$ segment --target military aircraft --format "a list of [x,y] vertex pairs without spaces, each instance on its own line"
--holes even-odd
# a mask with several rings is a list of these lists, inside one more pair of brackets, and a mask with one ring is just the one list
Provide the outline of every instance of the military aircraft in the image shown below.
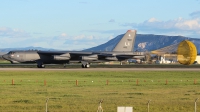
[[113,50],[109,52],[105,51],[94,51],[96,52],[88,51],[89,52],[85,51],[34,51],[30,50],[26,51],[11,51],[8,53],[2,56],[5,59],[11,62],[12,63],[37,63],[37,67],[40,68],[44,68],[45,66],[45,64],[62,64],[66,65],[66,63],[82,63],[82,68],[86,68],[90,67],[90,63],[95,63],[111,61],[120,61],[120,65],[122,65],[122,61],[124,61],[128,59],[140,59],[145,57],[144,52],[133,52],[133,49],[135,41],[136,34],[136,30],[128,30],[124,35],[117,45],[115,46]]

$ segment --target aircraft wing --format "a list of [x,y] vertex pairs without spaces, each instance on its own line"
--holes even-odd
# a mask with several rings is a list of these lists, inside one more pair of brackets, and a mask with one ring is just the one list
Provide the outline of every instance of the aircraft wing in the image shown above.
[[91,52],[86,52],[76,51],[78,52],[74,51],[39,51],[36,53],[44,55],[61,55],[65,54],[76,55],[89,55],[93,53]]
[[60,51],[39,51],[36,53],[44,55],[61,55],[66,53],[68,52]]
[[56,56],[54,55],[61,56],[68,56],[72,58],[77,58],[77,59],[82,56],[88,56],[88,58],[92,58],[90,57],[94,58],[94,57],[98,59],[104,59],[108,60],[112,57],[116,57],[117,59],[114,60],[120,59],[119,58],[121,59],[134,58],[134,57],[137,58],[141,56],[145,57],[144,56],[144,52],[128,52],[130,53],[122,52],[91,52],[75,51],[38,51],[38,54],[40,54],[48,56]]

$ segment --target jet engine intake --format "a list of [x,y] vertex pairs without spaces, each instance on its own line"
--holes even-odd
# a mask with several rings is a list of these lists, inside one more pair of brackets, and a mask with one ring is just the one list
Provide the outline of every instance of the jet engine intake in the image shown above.
[[98,60],[98,56],[96,55],[92,55],[88,56],[81,56],[81,60],[84,61],[94,61]]

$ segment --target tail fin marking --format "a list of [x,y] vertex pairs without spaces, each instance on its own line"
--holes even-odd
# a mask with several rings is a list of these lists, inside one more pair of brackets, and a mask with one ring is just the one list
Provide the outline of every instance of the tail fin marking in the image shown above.
[[135,41],[136,34],[136,30],[128,30],[126,33],[115,47],[113,50],[114,51],[131,51],[129,52],[133,51],[133,49]]

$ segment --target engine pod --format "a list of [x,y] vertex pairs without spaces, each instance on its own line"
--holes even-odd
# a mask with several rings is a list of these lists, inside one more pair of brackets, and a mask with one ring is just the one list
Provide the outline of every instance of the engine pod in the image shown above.
[[81,60],[84,61],[93,61],[98,60],[98,56],[96,55],[91,55],[87,56],[81,56]]

